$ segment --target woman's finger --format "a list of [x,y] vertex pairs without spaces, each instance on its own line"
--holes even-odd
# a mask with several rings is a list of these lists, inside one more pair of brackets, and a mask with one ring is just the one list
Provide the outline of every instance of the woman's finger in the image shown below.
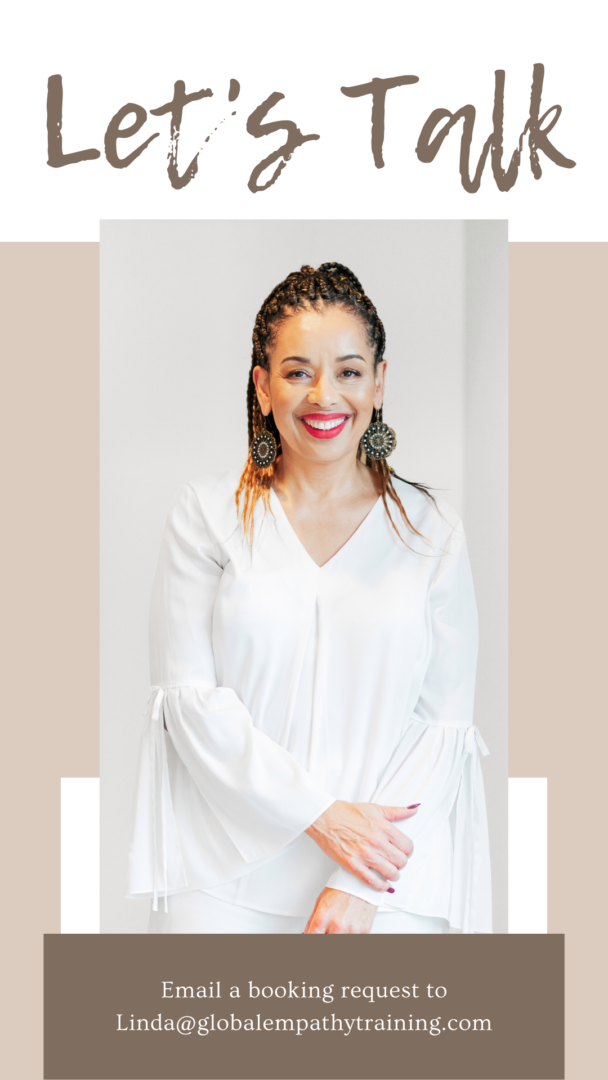
[[410,837],[398,830],[394,825],[387,823],[386,834],[390,843],[398,848],[408,857],[412,854],[414,845]]
[[[398,870],[402,870],[408,862],[409,855],[403,846],[400,847],[392,843],[386,836],[381,843],[371,843],[370,847],[377,855],[386,860]],[[413,850],[413,845],[410,840],[410,845],[406,845],[410,852]]]
[[409,857],[405,849],[414,850],[410,840],[408,845],[397,846],[385,835],[376,835],[363,844],[360,851],[364,860],[376,868],[376,859],[384,860],[397,870],[403,869],[407,863]]
[[400,833],[394,839],[392,832],[388,838],[389,846],[398,849],[405,858],[410,858],[414,850],[414,844],[410,837]]
[[378,804],[374,804],[382,813],[385,818],[389,821],[404,820],[413,816],[416,814],[420,803],[407,807],[401,807],[385,806]]
[[397,882],[400,878],[400,871],[390,858],[377,850],[371,849],[362,857],[370,868],[374,870],[390,882]]
[[369,885],[379,892],[384,892],[390,887],[390,883],[384,875],[376,871],[366,863],[364,863],[359,859],[354,860],[349,868],[351,872],[365,884]]
[[392,864],[400,871],[404,869],[408,861],[408,855],[399,849],[391,845],[388,850],[387,857]]

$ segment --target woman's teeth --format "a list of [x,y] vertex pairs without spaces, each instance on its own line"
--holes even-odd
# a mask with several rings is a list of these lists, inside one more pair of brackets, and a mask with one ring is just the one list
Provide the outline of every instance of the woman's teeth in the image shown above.
[[346,415],[341,417],[324,421],[318,421],[307,418],[305,421],[307,425],[322,430],[329,430],[341,425],[347,419]]

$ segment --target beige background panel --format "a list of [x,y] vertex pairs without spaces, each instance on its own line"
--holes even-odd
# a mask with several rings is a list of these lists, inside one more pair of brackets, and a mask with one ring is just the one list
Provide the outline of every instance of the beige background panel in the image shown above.
[[[3,606],[4,704],[9,749],[2,788],[8,872],[5,893],[6,986],[12,1006],[3,1051],[9,1074],[20,1080],[40,1080],[42,1073],[42,934],[59,930],[59,776],[97,774],[98,640],[97,400],[98,326],[98,246],[94,244],[0,244],[3,320],[3,489],[5,501]],[[510,711],[511,775],[550,776],[550,930],[567,932],[567,1080],[597,1076],[603,1052],[599,1006],[604,976],[596,961],[604,868],[592,822],[598,821],[605,759],[602,676],[606,581],[602,548],[606,514],[604,493],[606,371],[604,322],[608,245],[510,245],[510,550],[511,554]]]
[[2,624],[4,747],[2,814],[4,843],[3,920],[6,956],[4,985],[9,1007],[1,1057],[7,1059],[2,1075],[38,1080],[42,1075],[42,934],[60,929],[60,776],[98,776],[98,244],[14,244],[0,244],[0,274],[2,305],[2,497],[3,501]]
[[509,249],[510,373],[510,649],[509,772],[511,776],[549,776],[549,932],[566,932],[566,1076],[569,1080],[599,1075],[601,1058],[598,1034],[604,1024],[600,973],[594,962],[605,933],[604,901],[606,878],[604,844],[598,844],[606,770],[606,543],[608,520],[606,504],[606,410],[607,406],[606,299],[608,292],[608,244],[511,244]]

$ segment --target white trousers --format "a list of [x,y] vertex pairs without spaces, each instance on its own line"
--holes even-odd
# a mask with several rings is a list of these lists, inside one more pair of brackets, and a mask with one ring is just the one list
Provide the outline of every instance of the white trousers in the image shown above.
[[[164,900],[159,900],[158,911],[151,911],[148,932],[164,934],[175,933],[238,933],[251,934],[302,933],[308,918],[269,913],[238,906],[198,890],[168,896],[168,911],[164,911]],[[418,915],[406,912],[381,912],[376,915],[371,933],[448,933],[448,922],[441,918]]]

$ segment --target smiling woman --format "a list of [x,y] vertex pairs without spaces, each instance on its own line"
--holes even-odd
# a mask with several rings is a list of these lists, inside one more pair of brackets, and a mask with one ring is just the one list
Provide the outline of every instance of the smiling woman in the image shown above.
[[489,850],[479,751],[487,752],[472,719],[477,649],[477,615],[464,533],[455,512],[421,486],[398,479],[385,461],[397,439],[381,418],[387,366],[383,324],[357,278],[342,264],[328,263],[291,274],[273,290],[256,318],[247,398],[250,453],[240,479],[233,472],[184,484],[169,513],[154,583],[150,622],[152,686],[141,755],[136,822],[131,855],[130,895],[152,896],[151,932],[401,933],[491,930]]
[[335,462],[356,461],[360,440],[368,425],[372,408],[381,406],[386,360],[377,365],[363,323],[349,312],[337,306],[324,305],[319,311],[309,309],[290,317],[276,332],[273,346],[269,350],[269,368],[256,366],[252,373],[259,408],[264,418],[272,413],[275,426],[281,434],[281,455],[270,467],[274,488],[305,547],[320,566],[331,558],[356,529],[379,496],[379,490],[369,469],[357,469],[347,490],[335,491]]

